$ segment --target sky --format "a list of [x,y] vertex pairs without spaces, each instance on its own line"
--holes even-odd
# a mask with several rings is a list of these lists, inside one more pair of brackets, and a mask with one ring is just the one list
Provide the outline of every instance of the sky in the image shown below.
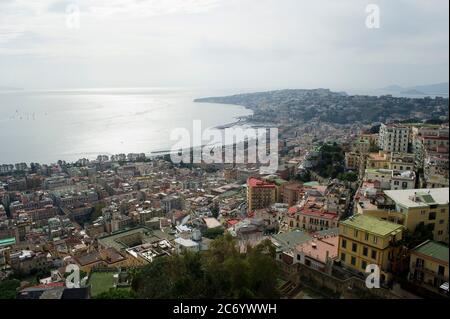
[[[0,86],[33,89],[113,87],[196,87],[200,88],[267,89],[292,88],[373,89],[395,84],[406,86],[447,82],[449,77],[449,0],[439,0],[229,0],[0,0]],[[375,3],[379,9],[379,28],[368,28],[366,6]]]

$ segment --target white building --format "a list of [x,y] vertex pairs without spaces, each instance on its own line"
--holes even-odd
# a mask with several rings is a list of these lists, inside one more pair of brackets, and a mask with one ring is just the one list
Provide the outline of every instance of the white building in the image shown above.
[[178,254],[182,253],[186,251],[196,252],[200,250],[200,246],[199,243],[194,241],[190,239],[185,239],[180,237],[175,239],[176,250]]
[[414,171],[399,171],[387,169],[366,169],[364,179],[364,181],[372,182],[377,181],[380,183],[380,188],[384,190],[389,190],[414,189],[416,182],[416,175]]
[[384,125],[386,124],[381,124],[379,135],[379,146],[383,151],[392,152],[397,152],[406,153],[408,152],[409,136],[409,127],[398,125],[400,124],[392,124]]
[[414,171],[392,171],[391,184],[391,190],[413,189],[415,188],[416,180],[416,175]]

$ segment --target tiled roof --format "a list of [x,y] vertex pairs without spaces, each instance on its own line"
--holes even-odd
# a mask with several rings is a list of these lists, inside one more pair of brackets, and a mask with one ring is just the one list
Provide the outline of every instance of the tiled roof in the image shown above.
[[252,178],[249,178],[247,182],[250,187],[264,187],[271,188],[275,187],[275,184],[271,183],[255,178],[251,177]]

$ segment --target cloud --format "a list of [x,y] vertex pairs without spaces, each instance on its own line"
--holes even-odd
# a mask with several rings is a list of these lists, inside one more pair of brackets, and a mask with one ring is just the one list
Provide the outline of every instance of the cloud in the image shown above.
[[[448,1],[444,0],[325,0],[309,1],[287,0],[44,0],[38,1],[10,0],[0,2],[0,64],[3,72],[0,76],[0,85],[33,86],[75,85],[108,86],[113,82],[125,86],[167,85],[230,86],[316,86],[342,87],[353,86],[377,87],[393,81],[403,85],[443,81],[448,78]],[[365,27],[365,6],[373,2],[381,7],[381,29],[369,29]],[[80,11],[80,29],[66,28],[68,4],[76,4]],[[45,65],[45,73],[54,76],[42,82],[35,74],[42,74]],[[73,74],[62,82],[62,70],[70,70]]]

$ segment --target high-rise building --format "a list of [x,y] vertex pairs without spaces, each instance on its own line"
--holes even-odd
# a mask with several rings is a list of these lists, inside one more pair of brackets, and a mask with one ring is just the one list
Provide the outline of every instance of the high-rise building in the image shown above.
[[260,209],[268,207],[276,202],[277,190],[275,184],[264,180],[253,177],[249,177],[247,181],[247,195],[248,211],[251,212],[257,209]]
[[381,124],[379,135],[379,146],[383,151],[390,152],[399,152],[406,153],[408,152],[409,138],[409,127],[396,124]]

